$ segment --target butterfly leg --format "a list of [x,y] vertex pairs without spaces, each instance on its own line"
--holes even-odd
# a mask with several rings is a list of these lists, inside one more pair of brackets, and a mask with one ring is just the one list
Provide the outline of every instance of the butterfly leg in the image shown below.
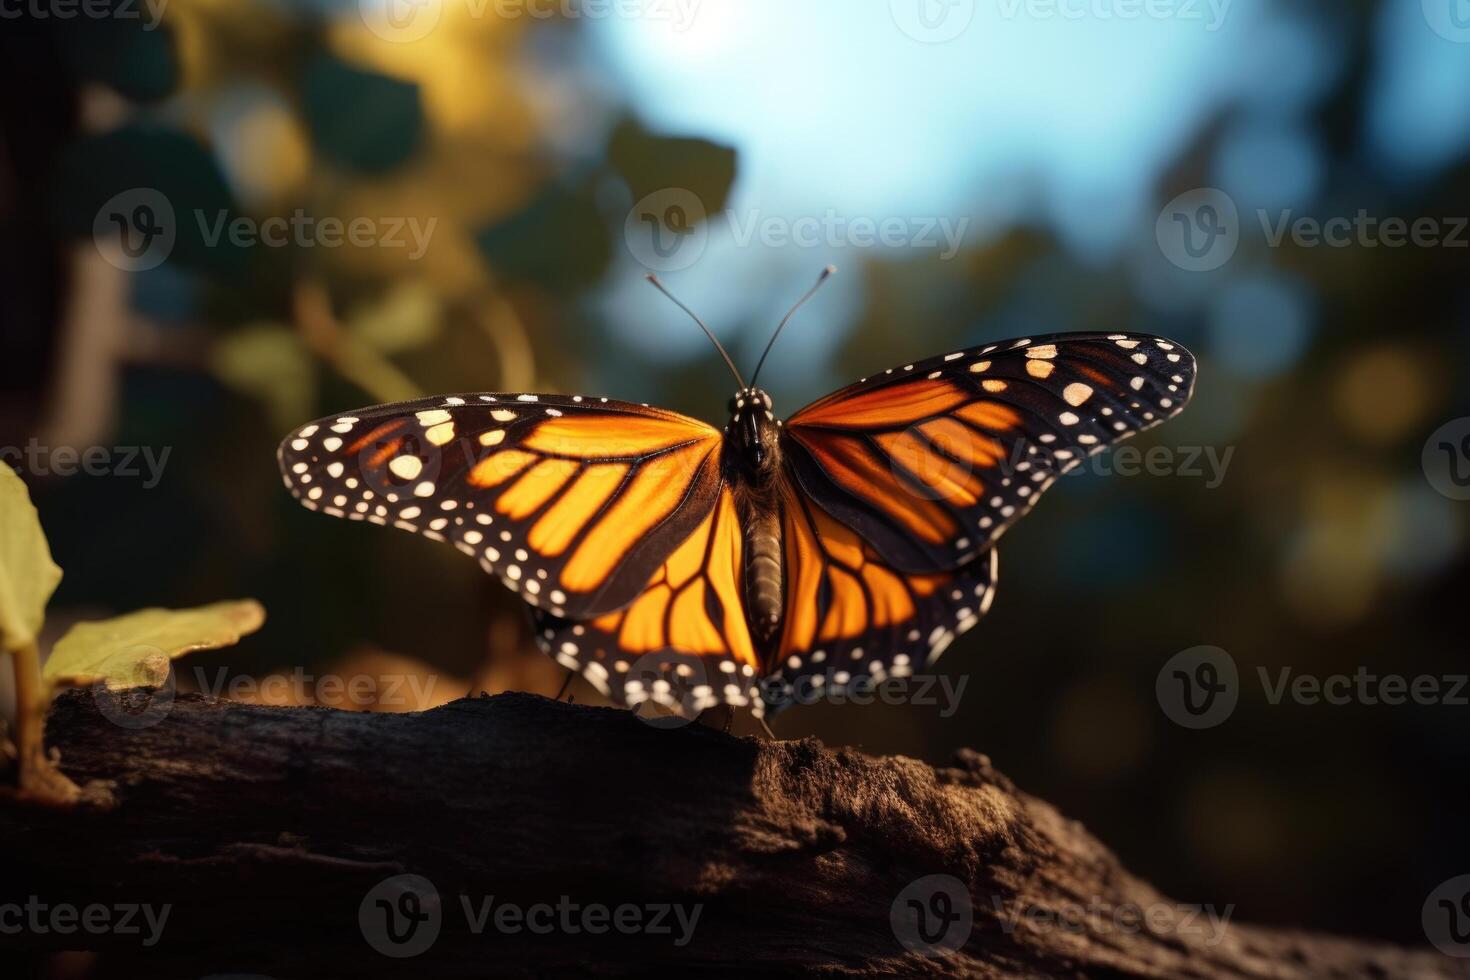
[[560,701],[562,697],[566,694],[575,676],[576,672],[569,669],[563,682],[555,697],[555,701]]
[[758,717],[757,719],[763,730],[770,740],[775,741],[779,740],[763,717]]

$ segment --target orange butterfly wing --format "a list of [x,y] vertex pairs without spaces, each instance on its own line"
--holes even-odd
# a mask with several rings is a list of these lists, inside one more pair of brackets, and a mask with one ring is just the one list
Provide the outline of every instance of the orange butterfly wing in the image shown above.
[[1165,339],[1143,335],[1078,333],[1011,341],[962,351],[884,372],[820,400],[797,412],[784,426],[783,446],[791,470],[802,489],[828,512],[868,541],[897,569],[921,573],[961,567],[983,555],[1058,477],[1085,458],[1179,413],[1191,396],[1196,364],[1187,350]]
[[1068,334],[987,345],[895,369],[852,385],[799,411],[784,425],[783,443],[789,476],[783,511],[787,589],[784,626],[772,667],[786,688],[847,687],[864,678],[901,676],[932,662],[956,636],[975,624],[993,600],[997,563],[996,541],[1059,476],[1088,456],[1182,411],[1191,394],[1196,368],[1190,353],[1168,340],[1140,335]]
[[578,672],[614,702],[634,707],[651,700],[687,717],[721,703],[752,707],[758,716],[764,707],[758,689],[761,665],[748,627],[743,592],[743,534],[731,488],[721,485],[716,502],[702,522],[647,580],[633,603],[583,623],[537,612],[538,640],[545,651],[563,665]]
[[719,432],[708,425],[671,412],[605,399],[543,395],[469,394],[381,406],[319,420],[288,435],[277,454],[286,486],[304,506],[338,517],[388,525],[454,544],[533,605],[563,617],[592,618],[625,606],[639,596],[651,576],[711,514],[720,495]]
[[1083,457],[1176,414],[1190,397],[1194,359],[1178,345],[1148,336],[1076,334],[1011,342],[950,354],[862,381],[799,411],[781,437],[788,467],[780,501],[786,581],[785,617],[777,642],[764,663],[747,627],[743,578],[744,538],[732,489],[720,472],[721,433],[676,413],[604,399],[539,395],[467,394],[378,407],[306,425],[285,440],[278,455],[286,485],[305,506],[339,517],[389,524],[457,545],[536,608],[539,640],[548,653],[623,705],[656,701],[686,716],[722,702],[762,709],[762,680],[772,704],[784,705],[794,687],[812,691],[905,675],[927,664],[989,608],[995,584],[995,541],[1055,479]]
[[787,579],[784,622],[765,688],[773,708],[847,688],[865,677],[877,682],[904,677],[929,666],[958,635],[973,627],[989,608],[994,595],[997,557],[995,549],[961,569],[911,575],[896,570],[853,530],[833,518],[792,485],[783,498],[783,543]]

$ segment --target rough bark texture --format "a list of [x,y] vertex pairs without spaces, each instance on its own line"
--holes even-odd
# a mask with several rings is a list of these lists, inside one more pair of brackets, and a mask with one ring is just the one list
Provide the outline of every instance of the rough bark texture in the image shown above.
[[[102,962],[165,976],[253,972],[278,977],[408,975],[437,976],[820,973],[834,975],[1117,977],[1465,977],[1468,963],[1427,952],[1234,924],[1218,935],[1206,919],[1162,921],[1171,902],[1131,875],[1082,826],[1016,789],[983,755],[962,750],[951,768],[827,749],[814,740],[772,742],[734,737],[700,726],[660,731],[622,712],[512,694],[459,701],[429,712],[402,715],[245,706],[198,696],[180,696],[160,724],[123,730],[101,716],[90,693],[73,691],[58,702],[47,733],[72,778],[115,780],[115,805],[50,812],[0,801],[0,904],[38,894],[51,903],[173,903],[161,941],[141,951],[138,936],[0,934],[0,949],[90,948],[112,951]],[[671,915],[668,934],[585,931],[518,932],[469,929],[461,898],[500,905],[700,905],[690,942]],[[369,947],[358,917],[366,895],[385,877],[422,874],[438,892],[441,930],[431,948],[412,959],[389,958]],[[934,874],[954,875],[968,890],[974,926],[932,917],[955,907],[914,882]],[[912,897],[926,909],[930,948],[912,926],[890,922]]]

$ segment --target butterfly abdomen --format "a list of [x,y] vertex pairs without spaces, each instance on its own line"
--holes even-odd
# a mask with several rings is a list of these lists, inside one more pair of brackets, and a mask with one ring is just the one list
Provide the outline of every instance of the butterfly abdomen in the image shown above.
[[784,600],[782,554],[779,517],[775,509],[764,509],[749,523],[746,538],[747,557],[746,564],[746,582],[752,628],[759,643],[764,645],[774,638],[780,626]]

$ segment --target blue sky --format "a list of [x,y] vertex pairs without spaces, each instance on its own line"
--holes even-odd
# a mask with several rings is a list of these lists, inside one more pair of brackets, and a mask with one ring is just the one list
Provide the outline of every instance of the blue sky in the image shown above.
[[[1157,181],[1201,132],[1234,105],[1247,121],[1233,124],[1210,176],[1259,207],[1302,205],[1320,190],[1322,161],[1305,113],[1336,76],[1341,45],[1330,24],[1306,21],[1272,0],[1159,0],[1174,16],[1124,18],[1131,0],[641,0],[660,16],[602,18],[588,23],[594,48],[647,124],[660,131],[707,136],[737,147],[740,171],[728,206],[746,222],[756,214],[786,220],[831,213],[844,217],[965,220],[964,242],[972,246],[1021,222],[1046,226],[1083,261],[1106,262],[1150,233],[1159,207]],[[1380,27],[1376,114],[1369,124],[1370,152],[1392,167],[1434,167],[1453,156],[1470,127],[1470,45],[1451,43],[1429,29],[1418,0],[1391,0]],[[744,321],[772,322],[828,261],[855,272],[866,249],[736,243],[738,229],[716,220],[701,260],[664,278],[720,331]],[[611,323],[632,324],[623,340],[653,359],[705,356],[700,336],[641,282],[641,266],[621,252],[626,268],[614,271],[603,304]],[[861,282],[837,279],[817,305],[827,330],[799,332],[783,341],[818,355],[857,306]],[[924,43],[904,31],[921,2],[929,12],[971,17],[957,36],[942,43]]]

